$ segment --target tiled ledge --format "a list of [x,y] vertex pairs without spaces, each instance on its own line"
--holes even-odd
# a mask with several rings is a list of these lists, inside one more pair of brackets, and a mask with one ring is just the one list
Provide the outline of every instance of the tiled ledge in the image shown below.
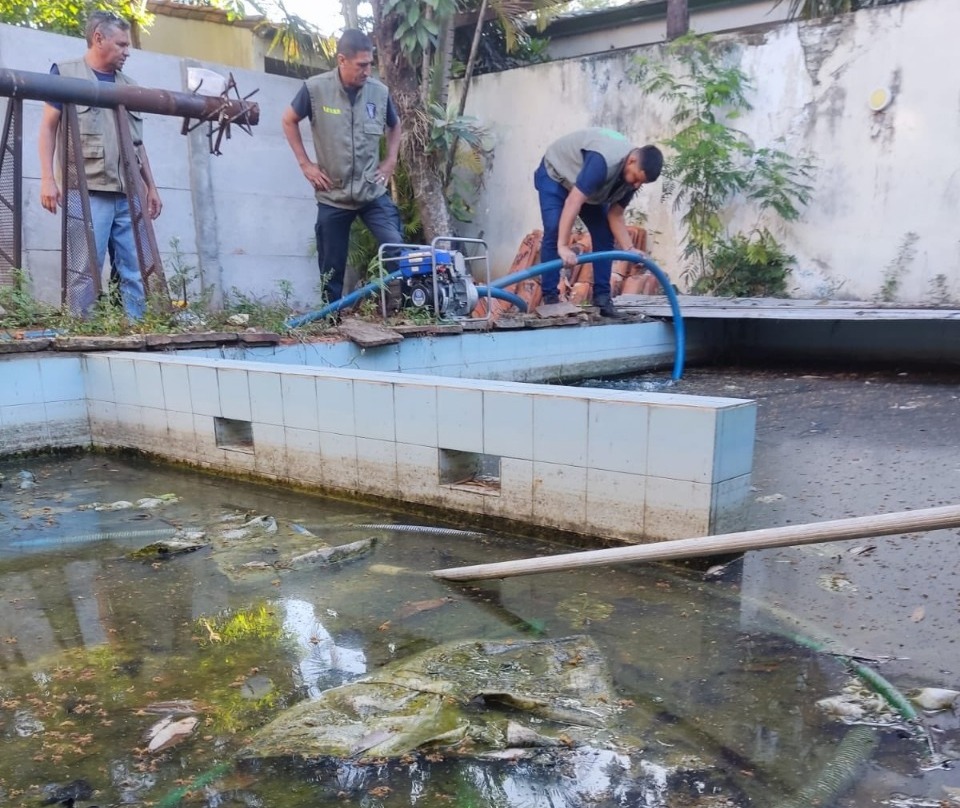
[[583,534],[635,542],[698,535],[735,528],[749,489],[756,405],[742,400],[585,389],[344,369],[315,369],[262,363],[137,354],[90,354],[83,358],[93,444],[137,448],[179,461],[330,490],[383,497],[514,520]]

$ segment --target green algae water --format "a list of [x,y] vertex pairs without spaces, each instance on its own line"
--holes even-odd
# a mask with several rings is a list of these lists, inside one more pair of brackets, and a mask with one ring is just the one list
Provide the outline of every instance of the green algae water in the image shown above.
[[[456,587],[429,578],[432,569],[570,551],[559,543],[445,524],[385,509],[208,476],[135,458],[91,455],[0,462],[0,737],[0,805],[266,806],[273,808],[332,806],[555,806],[777,806],[808,794],[845,806],[929,805],[956,784],[945,769],[926,770],[934,760],[924,734],[878,702],[854,727],[817,703],[839,695],[858,705],[875,703],[837,659],[789,638],[796,625],[742,597],[742,568],[734,562],[720,574],[658,565],[583,570]],[[574,709],[571,703],[536,704],[534,740],[492,738],[493,754],[466,743],[430,743],[396,756],[305,757],[296,753],[252,759],[243,754],[259,731],[288,710],[452,642],[540,646],[577,636],[597,650],[611,681],[603,707],[617,721],[586,740],[571,729],[554,745],[543,743],[552,714]],[[494,706],[489,693],[460,706],[478,724]],[[317,548],[351,547],[335,562],[317,561]],[[955,728],[945,723],[937,753],[957,741]],[[529,708],[516,698],[503,710],[508,720]],[[562,664],[574,674],[583,661],[574,656]],[[514,676],[521,662],[503,668],[504,681]]]

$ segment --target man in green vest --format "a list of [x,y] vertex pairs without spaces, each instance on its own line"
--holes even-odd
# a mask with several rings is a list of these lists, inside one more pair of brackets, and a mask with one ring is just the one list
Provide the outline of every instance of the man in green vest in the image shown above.
[[[640,186],[658,180],[663,164],[663,155],[656,146],[635,147],[620,133],[600,128],[589,128],[564,135],[549,146],[534,176],[535,186],[538,190],[543,227],[541,262],[561,259],[564,268],[576,267],[577,257],[570,245],[576,220],[580,217],[590,234],[594,253],[615,250],[633,251],[623,212]],[[611,300],[610,287],[611,261],[593,261],[593,301],[604,317],[617,317],[618,313]],[[559,303],[558,286],[560,270],[542,274],[543,303]]]
[[[346,29],[339,39],[337,49],[337,68],[307,80],[281,118],[284,133],[306,179],[314,190],[318,208],[315,230],[319,266],[327,302],[332,303],[342,296],[351,224],[358,215],[380,244],[404,242],[399,210],[387,193],[387,186],[396,168],[401,138],[400,121],[386,86],[370,76],[373,62],[373,43],[367,35],[356,29]],[[311,160],[304,147],[299,122],[309,117],[316,160]],[[386,157],[380,160],[380,140],[386,135]]]
[[[132,218],[121,168],[115,112],[105,108],[78,105],[79,136],[84,159],[84,171],[89,192],[98,268],[102,267],[109,243],[113,250],[120,278],[120,290],[125,312],[132,321],[142,319],[146,304],[143,283],[134,237]],[[88,17],[85,28],[87,51],[81,59],[63,61],[51,66],[51,73],[68,77],[130,85],[136,83],[121,72],[130,50],[130,23],[111,12],[95,11]],[[53,214],[64,201],[54,169],[54,158],[62,112],[62,104],[49,103],[44,106],[38,137],[41,178],[40,198],[42,206]],[[142,117],[140,113],[128,112],[131,133],[146,193],[146,214],[155,219],[161,212],[162,204],[142,140]],[[66,297],[74,308],[73,313],[85,317],[96,302],[95,287],[91,279],[74,274]],[[67,239],[82,239],[83,222],[72,217],[68,223]]]

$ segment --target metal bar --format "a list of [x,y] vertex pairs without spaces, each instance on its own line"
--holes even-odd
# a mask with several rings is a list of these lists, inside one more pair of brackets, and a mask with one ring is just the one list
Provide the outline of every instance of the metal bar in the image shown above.
[[0,68],[0,96],[113,108],[122,105],[133,111],[192,118],[217,122],[224,116],[247,125],[256,125],[259,121],[259,104],[241,99],[230,99],[157,89],[64,77],[59,75]]
[[144,293],[148,299],[152,296],[166,306],[169,298],[160,255],[150,217],[147,213],[143,182],[139,170],[139,164],[132,138],[127,109],[121,104],[116,111],[116,121],[120,151],[121,168],[131,217],[135,243],[143,285]]
[[[62,222],[62,274],[62,303],[72,314],[86,316],[101,293],[101,267],[97,265],[97,252],[84,165],[84,160],[80,138],[78,115],[75,104],[67,103],[63,107],[60,130],[60,150],[62,162],[61,192]],[[80,216],[71,216],[70,208],[79,205]],[[88,291],[84,286],[84,274],[91,286]],[[74,255],[74,248],[86,254],[81,256]],[[70,227],[71,218],[75,224]]]

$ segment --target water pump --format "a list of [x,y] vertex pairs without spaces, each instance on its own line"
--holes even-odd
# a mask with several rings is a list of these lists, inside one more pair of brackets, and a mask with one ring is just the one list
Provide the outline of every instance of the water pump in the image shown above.
[[401,273],[399,281],[400,308],[430,311],[439,318],[468,318],[478,302],[479,295],[463,254],[459,251],[429,248],[423,249],[401,249],[396,265]]

